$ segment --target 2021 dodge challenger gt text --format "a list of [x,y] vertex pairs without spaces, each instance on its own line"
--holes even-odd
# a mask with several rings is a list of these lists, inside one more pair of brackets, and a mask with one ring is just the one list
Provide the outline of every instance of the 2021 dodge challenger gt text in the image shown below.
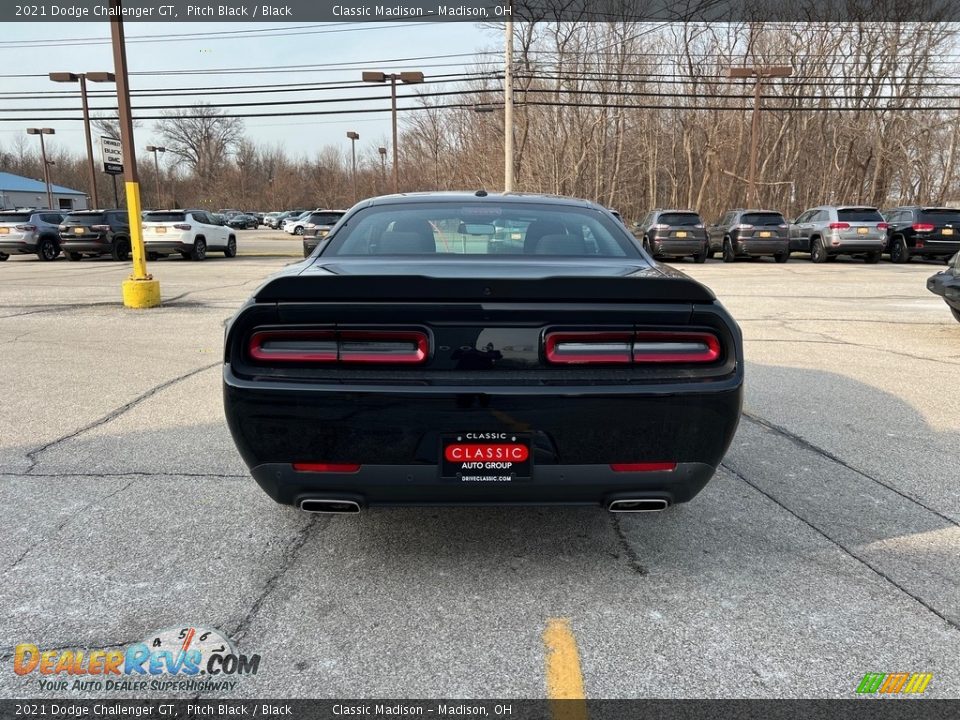
[[692,499],[714,474],[733,437],[740,415],[743,385],[742,339],[738,326],[708,288],[646,256],[626,228],[604,207],[571,198],[477,192],[384,196],[357,204],[309,258],[269,279],[239,311],[226,332],[224,375],[225,414],[236,445],[257,482],[276,501],[319,512],[354,512],[371,505],[596,504],[618,511],[655,510]]

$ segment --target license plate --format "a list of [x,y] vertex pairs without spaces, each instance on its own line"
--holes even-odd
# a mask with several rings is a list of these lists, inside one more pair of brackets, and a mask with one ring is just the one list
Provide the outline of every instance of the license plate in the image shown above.
[[942,235],[946,236],[955,234],[952,228],[946,228],[942,230]]
[[857,229],[857,233],[861,235],[865,235],[869,233],[869,228],[865,227],[860,227]]
[[679,231],[675,233],[675,236],[679,238],[683,238],[687,237],[688,233],[685,231]]
[[768,231],[763,231],[759,232],[759,237],[763,238],[767,238],[772,237],[772,233]]
[[0,235],[6,235],[10,232],[9,228],[5,227],[0,227]]
[[168,228],[164,227],[158,227],[154,229],[157,234],[165,234]]
[[75,234],[82,234],[85,232],[85,228],[81,227],[75,227],[74,230]]
[[530,479],[532,472],[531,436],[527,434],[507,433],[458,433],[441,435],[441,453],[440,462],[442,478],[467,483],[496,483]]

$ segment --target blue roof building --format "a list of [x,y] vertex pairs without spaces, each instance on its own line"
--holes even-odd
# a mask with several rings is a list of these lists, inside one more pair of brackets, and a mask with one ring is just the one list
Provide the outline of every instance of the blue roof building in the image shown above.
[[[43,181],[21,176],[6,172],[0,171],[0,209],[13,209],[21,207],[45,207],[47,203],[46,186]],[[87,194],[83,191],[72,189],[51,183],[51,192],[53,197],[54,209],[69,210],[87,209],[88,205]]]

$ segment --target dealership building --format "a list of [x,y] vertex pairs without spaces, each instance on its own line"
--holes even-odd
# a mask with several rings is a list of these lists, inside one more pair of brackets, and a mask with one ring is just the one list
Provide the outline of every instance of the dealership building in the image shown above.
[[[47,193],[46,184],[41,180],[37,180],[0,171],[0,209],[35,208],[45,208],[47,204]],[[66,210],[80,210],[88,208],[88,195],[84,192],[53,184],[50,187],[52,193],[53,209]]]

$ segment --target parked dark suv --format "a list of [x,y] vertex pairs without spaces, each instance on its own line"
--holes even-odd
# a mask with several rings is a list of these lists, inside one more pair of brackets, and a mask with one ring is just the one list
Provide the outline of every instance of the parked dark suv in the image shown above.
[[884,216],[888,224],[886,251],[893,263],[907,263],[912,256],[937,257],[946,260],[960,250],[960,208],[909,206],[894,208],[885,212]]
[[79,261],[84,255],[91,257],[110,255],[113,260],[124,261],[129,259],[131,250],[130,231],[127,211],[123,209],[93,210],[72,212],[64,218],[59,228],[61,248],[70,261]]
[[782,214],[776,211],[762,210],[738,209],[727,212],[717,224],[708,227],[708,232],[711,257],[715,251],[721,251],[724,262],[733,262],[739,257],[773,256],[776,262],[781,263],[787,262],[790,254],[788,225]]
[[40,260],[49,261],[55,259],[60,253],[58,226],[63,216],[60,212],[49,210],[36,209],[20,211],[0,211],[0,261],[4,261],[12,254],[36,254]]
[[680,258],[690,255],[695,262],[702,263],[707,259],[709,252],[708,241],[705,227],[698,213],[692,210],[668,210],[659,209],[649,212],[633,229],[634,234],[641,238],[644,249],[656,259],[667,257]]
[[313,251],[321,240],[326,237],[332,228],[347,211],[341,210],[319,210],[314,212],[306,219],[303,232],[303,249],[304,257],[308,257]]

